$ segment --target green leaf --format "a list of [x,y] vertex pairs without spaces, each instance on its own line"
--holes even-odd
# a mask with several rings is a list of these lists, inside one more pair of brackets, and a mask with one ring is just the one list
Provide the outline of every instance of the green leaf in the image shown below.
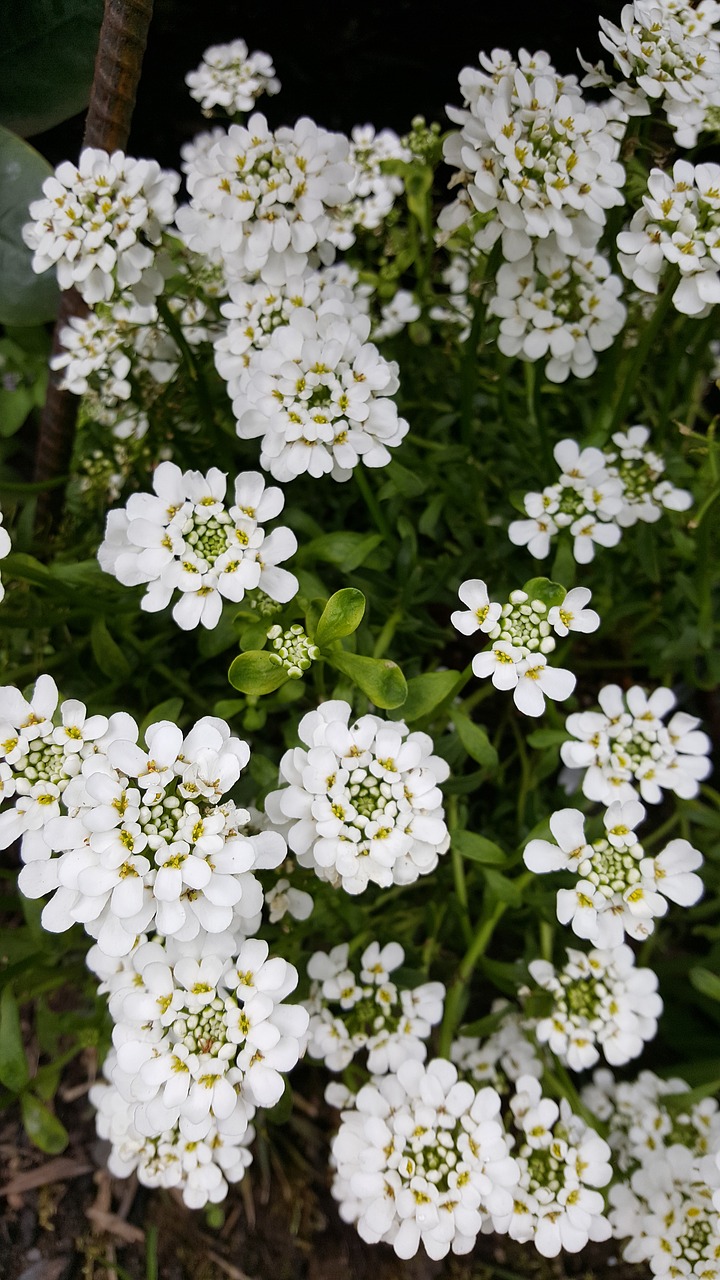
[[407,684],[400,668],[390,660],[373,658],[355,654],[342,650],[328,654],[328,660],[337,669],[349,677],[376,706],[382,709],[390,709],[403,705],[407,696]]
[[482,864],[502,865],[507,862],[507,856],[504,850],[497,844],[485,837],[463,829],[452,836],[452,843],[458,850],[464,858]]
[[526,740],[528,745],[534,749],[541,749],[553,746],[558,746],[567,741],[570,735],[564,730],[557,729],[543,728],[534,731],[528,735]]
[[477,1020],[469,1024],[462,1025],[461,1034],[465,1035],[474,1036],[484,1039],[498,1029],[510,1010],[509,1006],[505,1005],[504,1007]]
[[302,561],[314,558],[327,561],[350,573],[362,564],[382,541],[381,534],[363,534],[352,532],[337,532],[320,536],[305,544],[301,551]]
[[236,636],[243,651],[256,650],[262,649],[267,641],[267,632],[270,628],[267,618],[266,620],[252,623],[245,627],[240,633],[239,638]]
[[227,721],[231,720],[235,716],[246,709],[246,704],[245,699],[221,699],[214,704],[213,709],[213,715]]
[[516,881],[511,880],[495,870],[489,869],[484,872],[488,890],[496,899],[512,907],[519,907],[522,903],[522,892]]
[[174,696],[155,705],[145,716],[140,727],[140,739],[144,741],[146,730],[153,724],[167,720],[176,723],[181,713],[184,703],[183,697]]
[[19,385],[15,390],[0,389],[0,436],[9,437],[19,430],[26,420],[34,405],[34,398],[31,391]]
[[407,683],[407,699],[402,705],[402,718],[409,723],[429,714],[445,700],[455,687],[459,679],[459,673],[455,671],[435,671],[411,678]]
[[[23,242],[21,229],[29,221],[28,205],[40,196],[42,184],[53,171],[42,156],[20,138],[0,126],[0,325],[30,326],[49,321],[56,313],[59,295],[54,270],[38,275],[32,270],[32,252]],[[32,91],[37,95],[37,81]]]
[[198,640],[198,652],[204,659],[212,659],[227,649],[236,647],[238,638],[238,631],[234,624],[233,611],[225,608],[216,627],[209,629],[203,628]]
[[566,588],[560,584],[543,577],[529,579],[524,585],[522,589],[528,594],[530,601],[538,600],[545,604],[548,609],[561,604],[567,593]]
[[0,1081],[13,1092],[18,1093],[24,1089],[29,1080],[29,1069],[23,1044],[18,1005],[11,986],[6,985],[0,998]]
[[697,991],[715,1001],[720,1001],[720,977],[709,970],[702,967],[695,967],[689,971],[690,982]]
[[131,671],[131,664],[123,651],[111,635],[103,616],[96,616],[93,620],[90,633],[91,648],[96,662],[103,674],[113,681],[117,682],[128,677]]
[[7,7],[3,15],[3,39],[0,57],[0,121],[23,136],[31,136],[44,131],[82,111],[88,103],[103,9],[103,0],[23,0]]
[[361,623],[364,614],[366,602],[362,592],[353,588],[343,588],[330,597],[318,621],[313,642],[320,647],[324,647],[353,633]]
[[273,692],[289,679],[287,673],[282,665],[274,661],[271,653],[261,650],[250,650],[237,656],[231,664],[228,674],[228,678],[233,687],[246,694],[259,695]]
[[484,727],[476,724],[464,713],[453,711],[452,718],[460,740],[468,755],[483,767],[488,768],[495,768],[498,763],[498,754],[489,739]]
[[62,1152],[68,1144],[68,1133],[55,1114],[42,1102],[32,1094],[25,1092],[20,1099],[22,1118],[26,1133],[35,1146],[47,1154],[56,1155]]

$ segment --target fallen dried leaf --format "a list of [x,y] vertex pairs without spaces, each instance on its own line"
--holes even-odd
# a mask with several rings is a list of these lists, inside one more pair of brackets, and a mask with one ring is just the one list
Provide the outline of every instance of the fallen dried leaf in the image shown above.
[[58,1157],[39,1167],[17,1174],[8,1182],[0,1187],[0,1197],[15,1195],[44,1186],[76,1178],[92,1171],[92,1165],[65,1157]]
[[[85,1210],[86,1215],[96,1227],[130,1244],[143,1243],[145,1239],[145,1233],[139,1228],[123,1220],[113,1213],[91,1206]],[[241,1280],[249,1280],[246,1276]]]

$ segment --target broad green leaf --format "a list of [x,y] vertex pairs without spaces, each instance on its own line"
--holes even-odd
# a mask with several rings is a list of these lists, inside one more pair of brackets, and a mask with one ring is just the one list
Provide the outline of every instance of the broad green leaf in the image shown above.
[[213,715],[227,721],[231,720],[235,716],[246,709],[246,702],[244,698],[242,699],[222,699],[216,702],[213,707]]
[[411,678],[407,683],[407,697],[402,706],[402,719],[411,722],[429,714],[453,691],[460,677],[458,671],[436,671]]
[[32,270],[32,251],[22,242],[22,228],[29,220],[28,205],[42,195],[42,183],[53,171],[43,157],[19,137],[0,126],[0,324],[20,326],[36,325],[53,319],[57,309],[59,293],[53,270],[39,275]]
[[91,648],[96,662],[103,674],[113,681],[117,682],[127,677],[131,671],[131,665],[126,655],[111,635],[104,617],[96,616],[93,620],[90,633]]
[[362,592],[353,588],[344,588],[335,593],[328,601],[318,621],[313,642],[320,647],[324,647],[353,633],[361,623],[364,614],[366,601]]
[[20,386],[13,390],[0,389],[0,436],[8,437],[17,432],[26,420],[34,405],[34,398],[32,392],[27,388]]
[[228,674],[228,678],[233,687],[246,694],[259,695],[273,692],[288,680],[288,676],[283,666],[273,660],[273,655],[264,650],[252,650],[238,655],[231,664]]
[[545,604],[548,609],[561,604],[567,593],[566,588],[560,584],[543,577],[529,579],[521,588],[528,594],[530,601],[538,600]]
[[347,531],[327,534],[314,539],[302,547],[300,554],[303,562],[314,558],[327,561],[337,566],[346,572],[350,572],[359,567],[382,542],[381,534],[364,534]]
[[243,651],[256,650],[261,650],[267,641],[267,633],[272,624],[267,619],[263,621],[255,622],[245,627],[240,633],[239,638],[236,636]]
[[29,1080],[29,1069],[23,1044],[18,1005],[11,985],[6,985],[0,998],[0,1082],[13,1092],[18,1093],[24,1089]]
[[690,982],[698,992],[716,1001],[720,1001],[720,976],[703,967],[695,967],[689,971]]
[[155,705],[145,716],[140,727],[140,739],[144,741],[146,730],[153,724],[166,720],[176,723],[181,713],[184,703],[183,697],[174,696]]
[[407,695],[407,684],[400,668],[392,661],[385,659],[376,659],[339,650],[329,655],[328,659],[334,667],[349,677],[376,706],[382,709],[391,709],[403,705]]
[[35,1146],[47,1154],[56,1155],[62,1152],[68,1144],[68,1134],[58,1117],[42,1102],[31,1093],[22,1093],[20,1101],[22,1117],[26,1133]]
[[507,862],[507,856],[504,850],[497,844],[485,837],[463,829],[452,836],[452,844],[461,853],[464,858],[483,864],[502,865]]
[[103,12],[103,0],[22,0],[4,7],[2,47],[0,53],[0,119],[5,126],[24,136],[30,136],[44,131],[82,111],[88,103]]
[[476,724],[464,713],[453,711],[452,718],[459,737],[463,746],[470,757],[485,768],[495,768],[498,763],[498,754],[489,739],[484,727]]

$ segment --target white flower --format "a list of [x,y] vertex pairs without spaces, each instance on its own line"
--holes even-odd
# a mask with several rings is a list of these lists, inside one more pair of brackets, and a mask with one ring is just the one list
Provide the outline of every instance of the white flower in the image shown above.
[[606,804],[614,800],[628,800],[640,795],[645,802],[658,803],[667,789],[686,799],[697,795],[700,783],[711,771],[709,738],[697,728],[699,720],[684,713],[676,713],[666,726],[664,718],[677,702],[670,689],[658,688],[648,698],[640,686],[634,686],[624,693],[617,685],[608,685],[599,692],[600,711],[574,713],[566,720],[566,728],[574,740],[562,744],[561,755],[566,768],[564,780],[570,791],[581,782],[583,793],[590,799]]
[[412,159],[412,153],[392,130],[386,129],[376,132],[373,125],[354,126],[350,138],[349,159],[353,172],[350,182],[351,200],[335,212],[330,240],[339,249],[346,250],[355,242],[357,228],[373,230],[381,226],[394,204],[396,197],[403,191],[404,183],[401,175],[383,172],[383,162],[393,161],[408,162]]
[[598,449],[591,447],[582,449],[573,439],[564,439],[555,446],[553,453],[561,474],[558,482],[546,487],[541,493],[532,492],[525,495],[524,504],[529,519],[511,522],[507,534],[514,545],[526,545],[535,558],[545,558],[550,552],[552,539],[567,527],[573,539],[573,554],[578,563],[587,563],[594,558],[594,545],[615,546],[621,538],[620,515],[623,510],[624,484],[618,473],[608,465],[609,459]]
[[324,261],[331,261],[334,251],[328,243],[332,227],[331,210],[349,200],[352,168],[348,163],[348,141],[343,135],[326,131],[304,117],[293,128],[283,127],[272,133],[263,115],[254,113],[245,126],[234,125],[207,150],[195,155],[186,173],[191,202],[179,210],[176,221],[190,248],[215,260],[220,259],[230,279],[261,274],[268,283],[276,283],[303,270],[310,251],[317,247]]
[[461,1076],[468,1078],[476,1088],[488,1085],[504,1096],[512,1091],[512,1084],[522,1076],[542,1077],[543,1065],[526,1033],[527,1021],[504,1000],[493,1002],[492,1013],[502,1017],[501,1025],[483,1041],[476,1037],[460,1036],[451,1045],[451,1059],[458,1066]]
[[653,523],[660,518],[663,508],[674,511],[685,511],[692,505],[693,498],[690,492],[676,488],[668,481],[661,478],[665,469],[664,460],[647,446],[650,434],[646,426],[636,425],[628,428],[626,432],[618,432],[613,435],[612,440],[618,451],[607,450],[608,474],[617,476],[623,483],[622,500],[624,505],[615,518],[618,524],[624,528],[630,527],[638,521]]
[[580,1252],[590,1240],[601,1241],[610,1238],[612,1228],[604,1214],[604,1198],[597,1189],[606,1186],[612,1175],[610,1146],[572,1112],[565,1098],[559,1103],[543,1096],[540,1081],[530,1075],[519,1079],[510,1104],[516,1136],[515,1156],[520,1170],[519,1184],[513,1193],[515,1204],[508,1231],[511,1238],[524,1242],[532,1241],[542,1257],[556,1257],[562,1249],[572,1253]]
[[260,464],[282,483],[306,473],[315,478],[329,473],[337,480],[347,480],[361,460],[368,467],[383,467],[390,461],[389,449],[398,446],[409,429],[390,397],[398,390],[397,364],[385,360],[368,340],[370,318],[359,313],[349,320],[326,310],[319,315],[303,308],[296,310],[287,324],[275,329],[268,344],[253,357],[233,404],[239,436],[243,439],[262,438]]
[[67,757],[76,763],[75,775],[62,792],[63,810],[55,799],[43,827],[43,839],[23,842],[20,889],[32,899],[53,894],[42,914],[44,927],[60,933],[80,921],[107,956],[123,956],[132,950],[136,937],[153,925],[161,935],[191,940],[205,930],[217,935],[240,924],[247,934],[258,924],[264,894],[254,872],[279,865],[287,851],[279,832],[253,830],[250,815],[225,798],[250,756],[246,744],[232,737],[225,722],[205,716],[186,736],[171,722],[152,724],[146,732],[147,752],[137,745],[138,728],[128,716],[118,730],[110,725],[112,739],[81,760],[77,752]]
[[459,76],[467,110],[447,109],[452,120],[461,126],[460,132],[449,135],[444,148],[445,160],[459,171],[464,190],[460,198],[441,213],[440,227],[450,231],[477,212],[491,216],[475,238],[475,245],[487,251],[501,235],[504,259],[514,263],[528,254],[534,242],[554,234],[561,251],[574,255],[594,246],[602,233],[608,209],[621,204],[624,172],[618,161],[620,143],[607,106],[585,102],[574,77],[558,77],[546,53],[522,54],[520,66],[501,50],[495,50],[490,58],[481,55],[482,70],[467,68]]
[[567,963],[557,971],[550,962],[542,960],[532,961],[528,968],[534,981],[552,996],[552,1006],[548,1014],[539,1018],[533,1029],[540,1043],[547,1043],[552,1051],[574,1071],[581,1071],[596,1064],[601,1053],[611,1065],[622,1065],[641,1053],[645,1042],[654,1037],[664,1004],[657,992],[658,978],[651,969],[635,969],[635,957],[629,946],[623,944],[610,951],[591,950],[588,954],[567,948]]
[[369,1243],[387,1242],[401,1260],[413,1257],[421,1246],[432,1259],[470,1252],[481,1229],[506,1231],[512,1212],[517,1173],[499,1117],[500,1097],[489,1087],[476,1093],[471,1084],[459,1080],[455,1067],[445,1059],[435,1059],[425,1067],[416,1062],[403,1062],[396,1074],[372,1079],[356,1096],[354,1108],[343,1111],[340,1129],[332,1144],[332,1161],[336,1171],[332,1189],[344,1221],[354,1223],[362,1239]]
[[302,921],[308,919],[312,912],[314,904],[313,898],[309,893],[295,888],[287,878],[281,877],[265,895],[265,901],[269,911],[268,916],[270,923],[276,923],[288,915],[294,919]]
[[546,360],[545,375],[553,382],[564,382],[570,374],[582,378],[589,377],[597,367],[596,353],[609,348],[625,323],[626,309],[620,298],[623,286],[620,278],[611,274],[608,260],[595,253],[571,257],[561,251],[551,235],[520,261],[505,263],[499,270],[496,281],[496,293],[489,302],[489,311],[500,318],[498,348],[506,356],[516,356],[529,361]]
[[[463,634],[470,635],[480,631],[488,634],[493,643],[490,649],[475,655],[472,661],[472,672],[481,679],[490,675],[495,688],[512,691],[515,704],[526,715],[537,716],[543,713],[546,697],[563,700],[571,695],[577,679],[570,671],[548,665],[546,656],[555,649],[555,641],[551,634],[552,626],[561,634],[567,634],[556,608],[553,624],[546,605],[541,600],[530,600],[525,591],[517,590],[511,593],[509,601],[503,606],[490,602],[486,585],[482,580],[472,579],[460,585],[459,598],[470,607],[467,611],[455,611],[450,620]],[[599,626],[599,620],[592,610],[586,610],[584,620],[590,630],[594,618]],[[583,604],[590,598],[589,593],[583,597]],[[571,601],[570,610],[578,607]]]
[[297,592],[297,578],[277,565],[298,548],[294,534],[285,526],[267,535],[260,522],[278,515],[285,501],[278,488],[265,489],[265,481],[258,472],[242,472],[234,482],[234,504],[228,508],[225,503],[226,475],[213,467],[206,473],[181,471],[174,462],[162,462],[152,476],[156,496],[134,493],[123,510],[109,513],[105,539],[98,551],[99,565],[125,585],[149,584],[141,607],[152,612],[166,607],[177,589],[182,595],[172,612],[175,620],[186,631],[200,624],[212,629],[220,619],[223,598],[235,603],[241,601],[246,591],[259,587],[273,599],[286,603]]
[[540,839],[531,839],[524,851],[524,861],[531,871],[542,874],[563,870],[571,871],[577,878],[574,888],[557,890],[557,916],[561,924],[570,924],[576,935],[603,949],[617,948],[622,944],[624,935],[641,940],[654,931],[654,919],[664,916],[668,908],[668,899],[687,907],[697,902],[703,891],[702,880],[694,873],[702,864],[702,855],[685,840],[674,840],[657,856],[647,857],[633,830],[646,815],[643,806],[634,800],[612,803],[604,814],[605,836],[587,844],[582,813],[571,809],[557,811],[550,817],[550,828],[556,844]]
[[357,895],[371,883],[385,885],[410,883],[435,869],[439,857],[450,847],[439,785],[450,772],[444,760],[434,755],[432,739],[424,733],[410,732],[402,721],[389,722],[369,714],[350,724],[351,707],[344,701],[328,701],[302,719],[298,731],[303,746],[287,751],[280,762],[280,789],[266,797],[266,811],[271,820],[287,832],[287,839],[301,866],[311,867],[319,877]]
[[720,166],[707,163],[695,166],[684,160],[677,160],[670,176],[659,169],[651,170],[642,206],[633,216],[629,229],[618,234],[619,263],[624,274],[643,292],[657,294],[668,262],[679,269],[680,281],[673,295],[673,305],[678,312],[695,317],[706,316],[720,299],[720,248],[718,244],[718,230],[720,226]]
[[375,323],[372,333],[373,339],[378,342],[394,336],[420,317],[421,309],[413,294],[406,290],[401,289],[396,292],[391,301],[382,305],[380,320]]
[[306,970],[312,980],[309,1000],[304,1003],[310,1014],[307,1051],[311,1057],[321,1060],[331,1070],[343,1070],[360,1051],[367,1050],[367,1069],[374,1074],[395,1072],[405,1060],[424,1061],[427,1053],[425,1041],[442,1018],[445,989],[441,982],[426,983],[409,990],[398,990],[389,975],[404,963],[404,949],[394,942],[382,948],[377,941],[367,947],[361,957],[360,986],[355,972],[348,968],[348,946],[343,944],[328,955],[319,951],[311,957]]
[[623,7],[619,27],[605,17],[600,18],[600,40],[625,78],[616,86],[601,63],[598,68],[587,68],[591,73],[583,83],[605,83],[631,115],[649,114],[653,102],[660,102],[679,146],[687,149],[695,146],[712,108],[720,105],[720,37],[717,30],[718,9],[715,0],[704,0],[698,7],[685,0],[635,0]]
[[229,116],[252,110],[257,99],[264,94],[271,96],[278,93],[281,87],[269,54],[260,52],[248,53],[248,47],[244,40],[237,39],[227,44],[211,46],[205,50],[200,67],[186,74],[185,81],[193,98],[200,103],[204,114],[211,115],[214,108],[221,107]]
[[139,1134],[132,1121],[132,1111],[122,1093],[111,1081],[118,1073],[116,1052],[112,1050],[103,1067],[108,1082],[95,1083],[89,1091],[90,1102],[97,1108],[96,1123],[98,1136],[112,1143],[107,1167],[114,1177],[125,1178],[136,1172],[139,1183],[148,1187],[179,1188],[187,1208],[200,1209],[208,1203],[218,1203],[226,1197],[229,1183],[237,1183],[242,1179],[252,1160],[249,1146],[254,1137],[254,1129],[249,1124],[238,1131],[237,1119],[211,1120],[201,1139],[184,1137],[178,1126],[152,1136]]
[[155,161],[127,158],[121,150],[110,154],[94,148],[83,149],[77,166],[64,161],[43,184],[43,198],[30,204],[30,214],[34,221],[23,228],[24,242],[34,251],[33,270],[40,273],[56,266],[60,289],[77,288],[88,304],[110,300],[124,289],[129,289],[140,303],[149,303],[163,289],[163,277],[155,262],[155,246],[162,244],[163,228],[171,224],[175,210],[174,196],[181,180],[177,174],[162,171]]
[[573,588],[566,595],[561,606],[555,606],[549,610],[548,621],[558,635],[563,637],[571,631],[577,631],[583,633],[593,632],[599,627],[600,621],[598,614],[593,610],[585,607],[591,598],[591,592],[586,588]]

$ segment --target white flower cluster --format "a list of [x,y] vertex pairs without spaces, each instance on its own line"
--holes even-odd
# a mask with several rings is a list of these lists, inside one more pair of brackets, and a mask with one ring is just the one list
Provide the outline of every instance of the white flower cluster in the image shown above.
[[513,545],[526,546],[535,558],[545,558],[550,552],[553,538],[567,528],[573,540],[573,555],[578,563],[586,564],[593,560],[596,546],[611,547],[617,545],[624,529],[639,522],[652,523],[659,519],[663,510],[684,511],[692,505],[692,493],[677,488],[662,477],[665,467],[663,459],[648,447],[649,431],[645,426],[635,425],[612,435],[614,449],[582,448],[572,439],[560,440],[552,453],[561,472],[559,480],[538,492],[525,494],[524,505],[528,519],[513,521],[507,533]]
[[306,473],[315,478],[328,474],[338,481],[348,480],[361,460],[368,467],[383,467],[391,460],[389,450],[399,445],[409,429],[406,420],[399,418],[396,404],[390,397],[398,390],[397,363],[386,360],[369,340],[371,321],[362,313],[343,315],[322,307],[319,313],[304,307],[296,309],[287,323],[274,329],[267,345],[255,352],[240,378],[233,404],[240,439],[261,438],[260,464],[282,483]]
[[447,1060],[437,1058],[426,1065],[406,1060],[394,1074],[374,1078],[357,1093],[352,1109],[343,1111],[340,1129],[332,1144],[332,1161],[336,1170],[332,1188],[343,1221],[355,1224],[362,1239],[369,1243],[388,1242],[401,1260],[413,1257],[421,1246],[432,1259],[470,1252],[481,1230],[507,1231],[513,1212],[513,1196],[518,1177],[518,1164],[512,1159],[500,1117],[500,1096],[490,1087],[476,1092],[470,1083],[459,1080],[456,1068]]
[[615,1238],[626,1241],[622,1257],[630,1263],[646,1263],[659,1280],[693,1277],[715,1280],[720,1272],[720,1168],[720,1112],[713,1098],[683,1104],[682,1096],[690,1087],[681,1079],[662,1080],[647,1070],[632,1082],[616,1082],[608,1071],[598,1071],[582,1094],[587,1105],[609,1124],[609,1140],[619,1167],[627,1176],[610,1189],[610,1220]]
[[297,544],[294,534],[283,526],[266,535],[262,522],[278,516],[285,502],[280,488],[265,488],[264,478],[257,472],[242,472],[234,482],[234,506],[226,507],[226,474],[213,467],[205,475],[194,471],[184,472],[175,464],[166,460],[156,468],[153,478],[154,494],[132,494],[125,508],[108,513],[105,538],[98,551],[99,565],[126,586],[149,584],[140,606],[151,613],[166,608],[176,590],[182,593],[171,615],[185,631],[200,625],[214,629],[221,617],[223,598],[238,603],[249,589],[259,588],[272,599],[284,603],[295,595],[298,585],[295,575],[277,566],[295,552]]
[[177,224],[189,247],[223,264],[228,279],[260,276],[273,285],[303,270],[310,252],[317,249],[323,261],[331,261],[335,250],[330,242],[334,209],[350,201],[353,170],[348,161],[349,142],[343,135],[326,131],[305,117],[292,128],[283,126],[273,134],[264,116],[255,112],[245,125],[233,125],[206,150],[197,148],[187,167],[187,184],[191,204],[178,209]]
[[377,132],[370,124],[353,127],[349,147],[349,161],[354,171],[350,184],[352,200],[340,210],[334,219],[330,239],[337,248],[345,250],[353,244],[356,238],[357,229],[374,230],[381,226],[404,188],[402,175],[383,172],[383,164],[392,161],[408,163],[412,158],[412,154],[395,132],[387,128]]
[[273,96],[280,91],[281,85],[276,76],[271,56],[263,52],[249,53],[247,43],[239,38],[226,44],[211,46],[205,50],[200,65],[186,75],[185,80],[193,99],[200,103],[204,114],[210,116],[217,106],[230,116],[252,110],[258,98],[264,95]]
[[623,204],[624,170],[618,159],[623,128],[611,119],[615,105],[584,102],[575,77],[559,77],[544,51],[531,55],[521,49],[518,63],[504,50],[495,49],[490,56],[480,53],[480,68],[465,68],[459,77],[466,109],[447,108],[449,116],[461,129],[450,135],[444,147],[445,161],[458,170],[464,193],[440,214],[440,228],[449,231],[480,213],[482,228],[475,237],[476,247],[487,251],[501,236],[503,257],[512,263],[528,256],[535,241],[554,235],[560,250],[573,256],[596,245],[604,229],[607,209]]
[[574,1071],[582,1071],[598,1062],[601,1053],[610,1065],[623,1065],[643,1052],[645,1042],[653,1038],[657,1031],[657,1020],[663,1012],[663,1001],[657,992],[658,980],[653,970],[645,968],[636,969],[634,953],[628,945],[622,944],[608,951],[594,949],[587,953],[567,948],[567,962],[558,970],[548,961],[537,959],[528,964],[534,982],[552,997],[552,1006],[546,1015],[539,1017],[533,1028],[535,1036]]
[[110,1163],[125,1175],[135,1167],[145,1185],[182,1186],[185,1202],[194,1207],[225,1198],[228,1181],[239,1181],[251,1159],[247,1146],[253,1135],[250,1125],[257,1107],[273,1107],[285,1089],[283,1077],[298,1061],[309,1018],[304,1007],[285,1003],[297,984],[297,971],[282,958],[269,956],[267,942],[221,933],[214,935],[200,934],[193,945],[173,939],[140,940],[126,960],[113,968],[98,948],[88,958],[110,995],[114,1048],[104,1067],[108,1085],[97,1088],[95,1100],[99,1108],[99,1132],[114,1144]]
[[518,1185],[513,1189],[514,1205],[508,1228],[510,1237],[521,1242],[531,1242],[543,1257],[556,1257],[562,1250],[577,1254],[589,1241],[605,1241],[612,1235],[611,1226],[605,1214],[604,1199],[599,1189],[611,1182],[611,1147],[592,1129],[573,1113],[564,1097],[559,1103],[543,1096],[540,1081],[532,1076],[524,1076],[517,1081],[515,1094],[510,1101],[514,1139],[513,1154],[520,1173]]
[[471,670],[480,678],[491,676],[493,685],[501,690],[512,690],[515,704],[525,715],[540,716],[545,709],[545,697],[555,700],[563,700],[571,696],[577,679],[569,670],[548,666],[547,655],[554,651],[556,643],[552,632],[564,638],[570,631],[589,632],[596,630],[600,621],[597,613],[586,607],[591,597],[589,589],[576,588],[567,593],[561,605],[549,608],[542,600],[530,599],[525,590],[514,590],[504,605],[490,601],[485,581],[470,578],[460,586],[458,596],[467,609],[453,612],[451,622],[463,635],[472,635],[479,631],[493,641],[491,648],[475,655]]
[[[11,540],[7,531],[2,525],[3,519],[3,514],[0,510],[0,560],[5,559],[10,552],[12,547]],[[0,602],[4,599],[5,593],[5,587],[0,578]]]
[[453,246],[449,262],[441,274],[441,279],[448,291],[441,304],[437,304],[431,308],[429,314],[431,319],[457,330],[456,337],[458,342],[464,343],[470,335],[473,317],[473,300],[470,294],[470,278],[478,253],[463,245]]
[[312,868],[321,879],[342,887],[351,894],[362,893],[371,882],[384,887],[410,883],[433,870],[450,845],[439,784],[445,781],[450,771],[445,761],[434,755],[432,738],[422,732],[410,732],[402,721],[388,722],[371,713],[350,724],[351,708],[345,701],[329,700],[302,718],[297,732],[303,746],[288,750],[280,761],[280,789],[269,793],[265,802],[267,815],[281,829],[287,828],[287,841],[301,866]]
[[698,4],[685,0],[634,0],[623,7],[618,25],[601,16],[599,39],[625,78],[616,85],[601,62],[596,68],[585,64],[589,73],[583,84],[607,86],[630,115],[648,115],[656,101],[663,107],[678,147],[691,148],[697,144],[699,134],[706,125],[710,109],[720,106],[720,32],[716,25],[720,19],[720,5],[714,0],[703,0]]
[[635,833],[635,828],[645,818],[645,809],[637,800],[612,802],[604,813],[605,835],[591,843],[586,840],[584,815],[576,809],[564,809],[554,813],[548,822],[555,843],[542,839],[531,839],[524,850],[525,865],[537,875],[567,870],[577,877],[574,888],[558,890],[556,903],[557,917],[561,924],[570,926],[576,935],[603,949],[619,948],[625,934],[636,940],[645,940],[654,930],[654,921],[667,913],[668,900],[686,907],[696,904],[703,892],[702,881],[696,872],[703,862],[702,854],[685,839],[674,839],[656,856],[647,856]]
[[164,936],[190,941],[202,931],[220,933],[231,928],[251,933],[258,924],[264,894],[254,872],[278,866],[286,855],[285,841],[277,831],[253,831],[250,814],[225,798],[250,757],[247,744],[232,736],[226,723],[214,717],[204,717],[186,734],[168,720],[152,724],[145,733],[147,750],[138,745],[139,729],[129,715],[86,718],[82,703],[65,702],[58,708],[63,722],[55,728],[52,717],[58,698],[54,683],[48,676],[40,678],[30,705],[12,687],[2,690],[4,794],[17,797],[14,806],[0,816],[0,838],[5,846],[22,834],[20,890],[31,898],[53,895],[41,914],[44,928],[61,933],[79,921],[108,956],[125,956],[132,950],[137,936],[152,927]]
[[618,685],[607,685],[597,695],[601,710],[573,713],[566,719],[566,728],[575,740],[562,743],[561,755],[566,768],[561,779],[570,792],[581,784],[583,793],[589,799],[604,804],[635,799],[639,794],[646,803],[656,804],[662,800],[664,791],[671,791],[682,798],[691,799],[698,794],[699,784],[711,771],[709,737],[698,728],[700,720],[677,710],[666,725],[663,720],[676,705],[676,697],[670,689],[659,687],[648,696],[640,686],[634,686],[624,692]]
[[407,290],[399,289],[393,296],[390,301],[381,305],[380,319],[373,324],[372,336],[375,341],[381,341],[397,335],[407,326],[417,320],[421,314],[421,309],[414,294]]
[[43,184],[43,198],[32,203],[29,212],[33,221],[23,227],[24,242],[34,251],[33,270],[39,274],[55,267],[61,290],[75,286],[87,303],[108,302],[124,290],[129,290],[140,304],[149,305],[164,287],[164,278],[157,261],[157,247],[162,244],[163,231],[173,220],[179,175],[161,170],[155,161],[131,159],[118,150],[112,154],[88,147],[81,154],[77,165],[64,161]]
[[240,1182],[253,1159],[249,1147],[255,1135],[254,1127],[249,1124],[238,1132],[235,1116],[225,1120],[209,1119],[202,1138],[184,1136],[179,1125],[153,1136],[140,1134],[133,1123],[133,1109],[113,1081],[118,1072],[116,1050],[111,1050],[102,1068],[107,1081],[96,1082],[89,1091],[89,1098],[96,1111],[96,1125],[98,1136],[112,1144],[106,1165],[115,1178],[127,1178],[135,1174],[141,1184],[150,1188],[179,1188],[187,1208],[202,1209],[206,1204],[220,1202],[227,1196],[228,1184]]
[[330,953],[316,952],[307,963],[307,972],[312,981],[310,996],[305,1005],[310,1014],[307,1053],[333,1071],[343,1071],[358,1053],[367,1051],[367,1070],[376,1075],[396,1072],[405,1060],[423,1062],[428,1054],[425,1041],[442,1017],[445,987],[439,982],[425,983],[411,989],[399,989],[389,976],[404,963],[405,953],[400,944],[372,942],[361,955],[359,977],[349,966],[349,944],[339,944]]
[[478,1037],[460,1036],[451,1045],[451,1058],[464,1078],[468,1078],[475,1087],[491,1086],[503,1097],[512,1092],[512,1086],[523,1076],[542,1077],[543,1065],[532,1042],[524,1032],[529,1023],[520,1013],[511,1009],[507,1002],[502,1000],[493,1002],[492,1013],[505,1011],[500,1026],[482,1041]]
[[500,318],[498,348],[504,355],[529,361],[546,360],[545,375],[555,383],[565,382],[570,374],[580,378],[588,378],[597,368],[597,353],[608,349],[623,327],[627,312],[621,297],[623,285],[619,277],[611,273],[608,260],[594,251],[571,257],[560,249],[551,235],[518,261],[503,263],[496,277],[496,292],[489,302],[489,311]]
[[358,273],[352,268],[333,265],[316,270],[308,269],[301,275],[294,276],[276,285],[268,285],[264,280],[232,282],[229,287],[229,301],[222,304],[221,312],[228,322],[214,344],[216,368],[226,382],[229,396],[233,400],[243,394],[253,356],[268,345],[275,330],[287,324],[298,309],[310,310],[318,316],[327,313],[350,320],[358,315],[367,315],[369,308],[367,288],[358,284]]
[[679,282],[673,293],[672,302],[677,311],[693,317],[705,317],[720,300],[720,165],[707,163],[695,166],[684,160],[677,160],[673,166],[672,176],[659,169],[651,170],[641,208],[633,216],[629,228],[618,235],[619,263],[624,274],[644,293],[657,294],[668,264],[679,273]]

